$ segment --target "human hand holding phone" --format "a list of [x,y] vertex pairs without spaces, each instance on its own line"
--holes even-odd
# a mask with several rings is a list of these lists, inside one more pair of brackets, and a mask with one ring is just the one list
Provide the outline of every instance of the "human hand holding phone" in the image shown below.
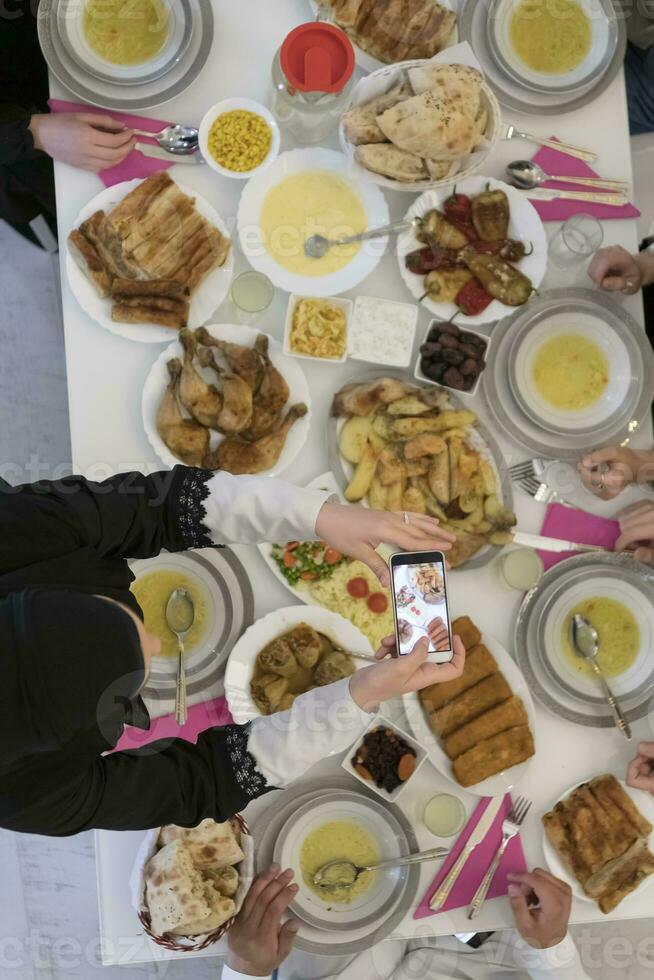
[[419,638],[426,637],[428,642],[428,655],[430,660],[437,663],[444,663],[451,660],[453,647],[447,598],[447,591],[445,557],[441,551],[394,553],[389,560],[391,575],[391,591],[396,637],[397,656],[407,656]]

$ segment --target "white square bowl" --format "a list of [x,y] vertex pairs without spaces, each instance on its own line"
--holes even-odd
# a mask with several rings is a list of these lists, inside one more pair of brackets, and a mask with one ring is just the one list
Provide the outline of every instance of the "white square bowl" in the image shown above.
[[[349,339],[349,355],[351,359],[382,366],[398,368],[405,368],[410,365],[419,311],[417,304],[366,296],[358,296],[354,305],[354,312],[352,320],[352,327]],[[406,346],[408,354],[406,358],[401,360],[397,358],[393,360],[376,358],[372,356],[365,356],[354,353],[353,348],[356,331],[357,315],[362,305],[372,299],[391,308],[400,308],[410,311],[410,325],[408,329],[410,337]]]
[[[363,733],[358,737],[348,750],[343,759],[341,765],[344,770],[369,789],[376,793],[380,798],[388,802],[396,802],[399,797],[427,757],[427,752],[422,745],[395,724],[378,712],[374,717]],[[416,767],[411,776],[391,793],[377,786],[373,780],[366,780],[357,773],[351,762],[352,757],[362,743],[365,735],[374,729],[384,727],[391,730],[405,741],[416,752]]]
[[[477,393],[483,372],[478,376],[475,384],[471,390],[467,391],[455,389],[443,382],[437,382],[429,378],[422,372],[421,365],[422,356],[419,349],[415,365],[414,374],[415,379],[423,383],[438,386],[463,398],[473,398]],[[476,330],[471,329],[467,327],[462,327],[460,331],[475,335],[484,341],[486,345],[484,359],[487,362],[491,339],[486,335]],[[432,328],[442,322],[436,319],[434,319],[430,322],[420,346],[427,341],[428,336]]]
[[[288,302],[284,332],[283,345],[283,353],[295,358],[327,364],[341,364],[347,360],[353,309],[353,301],[343,297],[315,297],[297,294],[291,294]],[[326,358],[299,353],[291,349],[290,338],[294,311],[297,303],[304,299],[321,299],[332,304],[344,312],[346,321],[345,346],[343,357],[338,358]]]

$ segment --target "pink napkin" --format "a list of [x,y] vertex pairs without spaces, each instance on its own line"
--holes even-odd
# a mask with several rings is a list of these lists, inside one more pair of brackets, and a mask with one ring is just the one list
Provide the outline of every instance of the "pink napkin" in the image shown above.
[[[511,809],[511,797],[508,793],[493,823],[485,838],[472,852],[441,911],[446,911],[467,906],[471,901],[502,840],[502,822]],[[452,850],[427,891],[414,914],[414,920],[437,914],[429,908],[429,901],[455,862],[492,799],[486,796],[479,803]],[[519,834],[509,842],[488,892],[489,899],[508,894],[507,874],[525,872],[527,867]]]
[[[532,200],[533,204],[543,221],[563,221],[578,213],[589,213],[599,219],[613,219],[636,218],[640,216],[640,211],[631,204],[619,207],[576,201],[556,200],[551,202]],[[542,147],[533,158],[533,162],[538,164],[548,174],[576,177],[595,177],[600,176],[583,161],[547,147]],[[567,190],[593,191],[592,189],[581,185],[565,184],[559,182],[547,181],[540,187]]]
[[149,732],[128,726],[114,751],[140,748],[154,741],[171,738],[180,738],[192,743],[196,742],[199,734],[211,727],[234,724],[224,696],[210,701],[201,703],[189,708],[186,726],[181,727],[177,724],[174,713],[152,720]]
[[[119,164],[101,171],[97,174],[107,187],[136,178],[145,178],[156,172],[167,169],[173,165],[174,161],[169,162],[144,156],[140,151],[134,150]],[[141,129],[156,134],[170,122],[127,114],[101,108],[54,99],[50,99],[48,104],[53,112],[83,112],[106,115],[130,128]],[[147,137],[138,136],[139,141],[151,142],[155,147],[157,142]]]
[[[585,544],[596,544],[612,550],[620,533],[619,522],[559,504],[549,504],[541,530],[543,536],[559,538]],[[575,553],[571,552],[562,553],[539,551],[546,570]]]

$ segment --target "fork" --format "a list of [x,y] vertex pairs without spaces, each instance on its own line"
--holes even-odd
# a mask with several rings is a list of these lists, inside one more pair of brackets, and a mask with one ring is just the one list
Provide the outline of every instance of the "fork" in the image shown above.
[[519,832],[522,824],[531,806],[531,801],[518,796],[502,825],[502,841],[472,900],[468,913],[468,919],[473,919],[478,915],[485,901],[488,891],[508,844]]
[[524,479],[536,476],[541,476],[551,461],[546,460],[542,458],[534,458],[511,466],[508,471],[512,481],[517,483]]
[[537,502],[545,504],[554,503],[558,503],[575,509],[579,509],[577,506],[571,503],[563,497],[555,490],[545,483],[540,481],[537,477],[532,476],[517,481],[517,485]]
[[598,158],[596,153],[567,143],[552,139],[537,136],[519,131],[514,125],[507,124],[503,134],[502,139],[507,140],[518,138],[530,141],[560,151],[569,155],[588,162],[596,162]]

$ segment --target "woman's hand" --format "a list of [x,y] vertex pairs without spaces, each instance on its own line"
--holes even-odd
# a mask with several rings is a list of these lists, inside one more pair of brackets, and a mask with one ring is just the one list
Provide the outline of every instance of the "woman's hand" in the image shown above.
[[537,949],[546,949],[557,945],[563,940],[567,933],[572,901],[572,892],[570,886],[543,869],[537,868],[531,873],[508,874],[509,886],[509,898],[517,930],[526,943]]
[[627,508],[619,515],[620,527],[621,532],[615,544],[615,551],[630,551],[636,559],[647,564],[654,564],[654,501],[648,501],[642,500]]
[[654,273],[654,263],[650,257],[639,254],[633,255],[620,246],[612,246],[607,248],[600,249],[593,258],[588,269],[588,275],[597,286],[602,290],[627,294],[637,293],[642,287],[650,282]]
[[643,483],[654,480],[654,451],[642,451],[616,446],[600,449],[583,457],[577,468],[584,484],[590,491],[602,499],[607,500],[616,497],[624,488],[633,483]]
[[634,759],[630,762],[627,770],[626,783],[628,785],[654,794],[654,742],[641,742],[638,746],[638,753]]
[[440,664],[427,662],[429,643],[427,638],[421,638],[415,646],[410,654],[385,660],[395,649],[395,638],[391,636],[384,639],[381,647],[375,656],[384,661],[358,671],[350,678],[350,693],[353,699],[363,711],[374,711],[381,702],[412,692],[420,690],[433,684],[445,682],[458,678],[462,673],[465,661],[465,649],[459,636],[453,636],[453,656],[451,662]]
[[84,113],[53,113],[32,115],[30,126],[36,148],[46,153],[55,160],[96,172],[120,164],[134,147],[135,141],[133,133],[119,122],[104,114]]
[[269,977],[286,958],[290,952],[300,925],[299,920],[291,919],[281,925],[281,916],[295,896],[299,888],[290,882],[294,874],[291,869],[280,873],[280,867],[274,864],[255,878],[242,907],[228,934],[229,953],[227,963],[236,972],[255,977]]
[[400,551],[447,551],[457,538],[454,534],[441,528],[436,518],[407,512],[408,524],[404,520],[404,514],[380,511],[361,507],[331,503],[325,503],[320,510],[316,523],[316,533],[319,538],[349,557],[363,561],[377,576],[384,587],[390,586],[390,574],[387,562],[374,550],[382,543],[397,547]]

